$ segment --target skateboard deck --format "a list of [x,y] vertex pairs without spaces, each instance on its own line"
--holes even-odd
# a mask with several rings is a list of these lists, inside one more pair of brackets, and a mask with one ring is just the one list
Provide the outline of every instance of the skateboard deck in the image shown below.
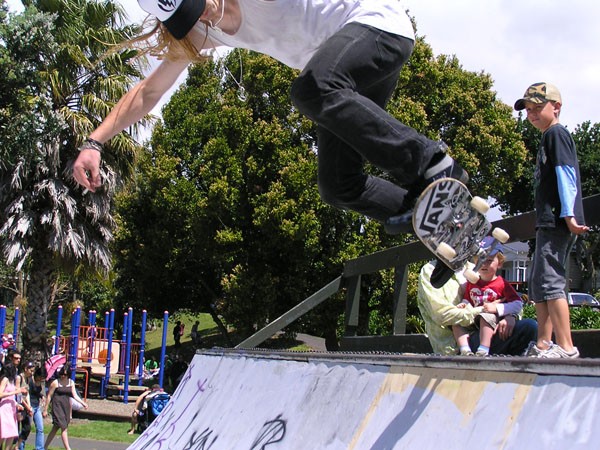
[[[467,262],[479,255],[480,264],[497,244],[508,240],[508,236],[503,230],[495,229],[493,245],[486,250],[481,248],[481,244],[484,238],[490,233],[492,226],[485,216],[489,206],[485,200],[479,197],[473,197],[466,186],[459,181],[451,178],[442,178],[431,183],[421,194],[415,204],[413,215],[413,227],[416,235],[431,252],[437,258],[447,266],[450,271],[456,272],[464,269]],[[442,285],[450,278],[451,273],[441,277],[439,268],[436,274],[437,283]],[[479,263],[474,270],[478,270]]]

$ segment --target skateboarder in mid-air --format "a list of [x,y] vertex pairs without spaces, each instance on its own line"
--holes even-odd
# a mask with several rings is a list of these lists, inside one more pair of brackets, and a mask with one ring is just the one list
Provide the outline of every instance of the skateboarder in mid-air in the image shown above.
[[[151,15],[154,26],[145,36],[130,42],[142,52],[162,57],[160,65],[146,78],[133,87],[83,143],[73,167],[74,177],[81,186],[93,192],[101,185],[99,166],[104,145],[113,137],[140,119],[152,109],[190,63],[206,60],[198,54],[200,50],[211,52],[218,46],[248,49],[269,55],[289,66],[301,70],[291,89],[291,99],[296,108],[317,124],[318,148],[318,185],[322,200],[336,207],[353,210],[382,222],[390,233],[411,231],[413,200],[433,179],[451,177],[467,182],[468,175],[447,153],[447,147],[443,142],[430,140],[387,113],[384,109],[396,86],[400,71],[409,58],[414,46],[414,31],[404,5],[398,0],[257,0],[174,0],[172,9],[163,10],[155,0],[139,0],[140,6]],[[364,173],[364,160],[393,175],[398,184]],[[235,81],[242,90],[244,80]]]

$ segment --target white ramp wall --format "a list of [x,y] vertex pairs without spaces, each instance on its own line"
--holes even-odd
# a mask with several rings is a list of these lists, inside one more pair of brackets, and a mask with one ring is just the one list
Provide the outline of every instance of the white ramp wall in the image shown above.
[[284,449],[288,450],[353,449],[359,450],[406,449],[519,449],[526,448],[555,449],[600,448],[600,426],[596,425],[600,412],[600,378],[596,376],[546,375],[515,371],[474,370],[478,363],[451,364],[447,367],[429,367],[425,356],[419,364],[385,363],[352,361],[347,358],[312,359],[308,355],[297,359],[211,351],[195,356],[182,382],[165,410],[129,448],[133,450],[177,450],[198,449],[225,450]]

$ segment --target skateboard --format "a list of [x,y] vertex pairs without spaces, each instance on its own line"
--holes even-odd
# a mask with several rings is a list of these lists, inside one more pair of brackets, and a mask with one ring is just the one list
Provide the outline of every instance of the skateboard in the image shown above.
[[478,270],[493,249],[509,240],[509,236],[503,229],[495,228],[492,232],[493,241],[490,246],[484,249],[481,245],[484,238],[489,235],[493,225],[484,217],[490,206],[482,197],[472,197],[467,187],[460,181],[450,178],[441,178],[431,183],[421,194],[417,200],[413,212],[413,227],[416,235],[422,242],[446,267],[438,264],[431,280],[433,286],[438,288],[444,285],[454,273],[465,269],[466,263],[478,256],[478,261],[473,269],[464,270],[464,275],[470,282],[475,283],[479,280]]

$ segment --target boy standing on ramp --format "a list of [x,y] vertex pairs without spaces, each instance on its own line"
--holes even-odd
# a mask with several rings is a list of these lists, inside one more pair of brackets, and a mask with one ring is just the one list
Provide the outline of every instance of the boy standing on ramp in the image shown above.
[[[570,132],[558,122],[563,100],[559,91],[552,83],[540,82],[528,87],[523,97],[516,101],[514,108],[519,111],[525,109],[528,122],[543,133],[538,151],[534,179],[536,222],[536,246],[531,269],[529,273],[529,298],[535,302],[538,325],[538,342],[531,342],[525,355],[546,358],[576,358],[580,355],[572,341],[566,289],[566,262],[577,236],[590,230],[585,224],[582,202],[582,194],[578,160],[575,145]],[[551,341],[554,332],[556,344]]]

